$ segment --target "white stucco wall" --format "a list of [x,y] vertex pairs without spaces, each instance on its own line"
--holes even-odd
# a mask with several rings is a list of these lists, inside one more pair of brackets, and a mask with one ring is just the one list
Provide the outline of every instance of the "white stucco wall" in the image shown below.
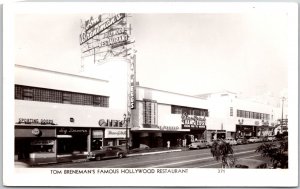
[[[15,84],[51,89],[97,95],[109,96],[109,108],[88,106],[56,103],[15,100],[15,119],[17,123],[19,118],[44,119],[52,119],[61,126],[88,127],[98,127],[98,123],[99,119],[110,119],[123,120],[124,113],[127,113],[127,98],[128,76],[128,62],[123,59],[112,59],[103,65],[94,65],[88,68],[83,72],[77,75],[69,74],[17,65],[15,67]],[[71,117],[75,119],[74,123],[69,122]]]
[[[19,118],[32,119],[48,119],[53,120],[53,122],[59,124],[55,126],[60,126],[67,127],[65,126],[78,127],[99,127],[98,123],[100,119],[120,120],[121,121],[123,120],[123,116],[124,110],[122,109],[117,109],[98,107],[77,105],[54,103],[40,102],[19,100],[15,100],[15,123],[18,122]],[[74,123],[70,122],[70,118],[74,118],[75,122]]]

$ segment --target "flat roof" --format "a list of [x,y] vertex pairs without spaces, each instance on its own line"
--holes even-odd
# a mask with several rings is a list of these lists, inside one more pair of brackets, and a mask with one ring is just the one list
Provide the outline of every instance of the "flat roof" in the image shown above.
[[106,82],[110,82],[107,80],[101,79],[93,77],[85,76],[86,75],[75,74],[67,73],[58,71],[50,70],[45,69],[41,68],[34,67],[28,66],[17,64],[14,65],[17,67],[18,67],[30,69],[34,70],[47,72],[56,73],[69,76],[83,78],[94,80]]

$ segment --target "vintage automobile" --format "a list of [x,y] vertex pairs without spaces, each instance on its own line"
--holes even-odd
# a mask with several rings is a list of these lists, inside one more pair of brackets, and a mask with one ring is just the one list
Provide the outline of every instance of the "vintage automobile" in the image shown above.
[[268,168],[268,164],[265,162],[261,160],[251,159],[247,159],[241,158],[236,161],[235,168],[246,168],[253,169],[264,168]]
[[260,139],[257,137],[250,137],[248,140],[249,143],[253,143],[260,142]]
[[248,143],[248,140],[245,138],[238,138],[237,141],[237,145],[246,144]]
[[237,145],[237,141],[235,139],[231,138],[227,138],[226,140],[225,138],[225,142],[229,143],[231,145]]
[[150,147],[149,146],[144,144],[140,144],[138,148],[136,148],[130,149],[130,151],[135,153],[138,152],[143,152],[151,150],[150,149]]
[[106,146],[108,147],[102,147],[102,149],[98,150],[96,150],[92,151],[88,154],[87,159],[92,160],[101,160],[107,158],[121,158],[126,157],[127,154],[126,151],[125,151],[120,148],[111,146]]
[[193,142],[189,145],[189,149],[194,149],[207,148],[208,147],[207,142],[206,140],[199,140],[195,142]]
[[276,141],[276,137],[274,136],[268,136],[267,139],[268,141],[272,141],[270,142]]

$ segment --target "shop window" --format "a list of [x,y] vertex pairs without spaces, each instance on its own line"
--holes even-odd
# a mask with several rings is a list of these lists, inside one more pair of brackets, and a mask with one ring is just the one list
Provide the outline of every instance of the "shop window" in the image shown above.
[[33,87],[17,85],[15,85],[15,99],[23,100],[38,101],[46,102],[59,103],[69,104],[84,105],[96,106],[105,107],[109,107],[109,97],[103,96],[97,96],[89,94],[78,93],[48,89]]
[[94,96],[93,105],[96,106],[105,107],[109,107],[109,99],[108,97],[100,96]]
[[250,112],[250,118],[253,119],[253,112]]
[[201,115],[201,111],[198,109],[194,109],[193,111],[193,115],[200,116]]
[[80,94],[73,93],[72,96],[71,100],[71,104],[74,104],[83,105],[83,96],[84,95]]
[[250,118],[250,112],[246,111],[246,118]]
[[20,86],[16,85],[15,88],[15,99],[21,99],[22,101],[23,97],[23,88]]
[[67,104],[71,104],[71,100],[72,98],[71,93],[65,92],[63,94],[63,99],[62,97],[63,103]]
[[203,109],[187,107],[178,106],[172,105],[171,108],[171,113],[174,114],[181,114],[185,113],[188,115],[205,116],[208,117],[208,111],[207,109]]
[[182,114],[182,108],[181,107],[172,105],[171,108],[171,113],[174,114]]

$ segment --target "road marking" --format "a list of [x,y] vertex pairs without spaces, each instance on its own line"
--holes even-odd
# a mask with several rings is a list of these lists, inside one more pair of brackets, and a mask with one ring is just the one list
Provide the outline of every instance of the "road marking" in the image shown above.
[[[156,168],[166,166],[180,164],[192,162],[197,161],[205,160],[209,159],[213,159],[213,157],[209,157],[205,158],[199,159],[188,160],[177,162],[170,163],[153,166],[149,167],[146,168]],[[250,151],[248,151],[236,153],[234,155],[247,153],[252,152],[254,151],[252,150]]]
[[220,164],[222,163],[213,163],[215,164],[210,164],[198,167],[196,168],[200,168],[214,165]]

